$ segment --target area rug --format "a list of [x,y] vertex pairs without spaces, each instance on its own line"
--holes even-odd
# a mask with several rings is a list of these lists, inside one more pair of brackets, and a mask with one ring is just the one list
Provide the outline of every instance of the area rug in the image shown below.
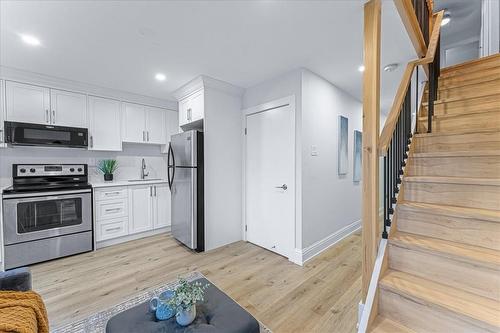
[[[162,292],[169,289],[174,289],[177,285],[178,281],[171,281],[173,282],[164,283],[141,293],[121,303],[103,311],[98,312],[80,320],[52,329],[51,330],[52,333],[104,333],[108,320],[115,315],[139,304],[145,302],[158,295]],[[193,272],[183,277],[189,281],[191,281],[201,278],[207,278],[199,272]],[[259,322],[261,333],[272,333],[269,329]]]

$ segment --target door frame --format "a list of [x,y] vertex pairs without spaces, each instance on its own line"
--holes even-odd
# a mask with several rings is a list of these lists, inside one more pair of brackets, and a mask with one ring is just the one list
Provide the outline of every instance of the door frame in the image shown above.
[[297,172],[299,171],[297,167],[297,147],[296,108],[295,95],[291,95],[286,97],[278,99],[242,110],[242,195],[242,230],[243,240],[247,242],[247,232],[246,228],[247,224],[246,213],[247,209],[246,200],[246,192],[247,188],[246,183],[246,169],[247,159],[246,155],[247,149],[247,137],[245,132],[247,127],[247,116],[268,111],[274,109],[281,107],[289,106],[292,113],[292,123],[294,130],[292,134],[294,143],[293,156],[294,163],[293,168],[294,177],[293,181],[295,190],[293,194],[294,203],[293,212],[293,231],[290,237],[293,237],[293,243],[294,245],[287,257],[291,261],[297,263],[296,258],[298,235],[300,238],[301,232],[301,224],[298,223],[297,199],[299,198],[300,188],[297,179]]

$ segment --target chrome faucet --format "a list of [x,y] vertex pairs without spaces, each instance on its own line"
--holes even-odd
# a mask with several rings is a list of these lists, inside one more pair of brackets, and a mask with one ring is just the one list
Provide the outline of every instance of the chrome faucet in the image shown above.
[[145,160],[143,157],[141,165],[141,179],[144,180],[149,174],[149,172],[145,172],[146,166]]

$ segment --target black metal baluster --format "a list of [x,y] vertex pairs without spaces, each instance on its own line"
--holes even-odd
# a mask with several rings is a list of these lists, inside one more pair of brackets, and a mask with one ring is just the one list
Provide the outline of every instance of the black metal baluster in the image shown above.
[[387,156],[384,156],[383,162],[384,164],[384,213],[383,222],[384,226],[383,229],[382,238],[387,239],[388,237],[387,231],[388,221],[388,205],[389,199],[388,201],[387,183],[388,185],[387,178]]

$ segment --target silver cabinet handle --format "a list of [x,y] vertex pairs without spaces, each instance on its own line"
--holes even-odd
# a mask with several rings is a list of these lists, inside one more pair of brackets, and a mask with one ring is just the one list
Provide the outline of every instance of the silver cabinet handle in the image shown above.
[[0,143],[3,143],[4,141],[4,129],[0,129]]
[[110,209],[105,209],[105,212],[110,212],[119,211],[122,209],[120,208],[112,208]]
[[152,198],[152,186],[150,186],[150,195]]
[[56,120],[56,114],[55,110],[52,110],[52,123],[55,124]]
[[288,188],[286,184],[281,185],[283,186],[277,186],[274,188],[284,189],[282,190],[287,190],[287,188]]
[[46,122],[49,123],[50,123],[49,116],[50,118],[49,114],[49,110],[48,109],[44,110],[46,111]]
[[154,195],[156,198],[157,194],[157,190],[155,185],[154,187]]
[[93,136],[90,136],[90,147],[93,148]]
[[112,227],[114,228],[109,228],[105,229],[106,232],[119,230],[122,228],[120,227]]
[[143,129],[143,141],[147,141],[145,139],[145,132]]
[[149,138],[149,131],[146,131],[147,137],[147,138],[148,143],[150,139]]
[[107,196],[110,195],[118,195],[122,192],[118,191],[113,191],[115,192],[106,192],[103,194]]
[[187,120],[190,121],[192,120],[192,110],[193,109],[189,108],[187,110]]

